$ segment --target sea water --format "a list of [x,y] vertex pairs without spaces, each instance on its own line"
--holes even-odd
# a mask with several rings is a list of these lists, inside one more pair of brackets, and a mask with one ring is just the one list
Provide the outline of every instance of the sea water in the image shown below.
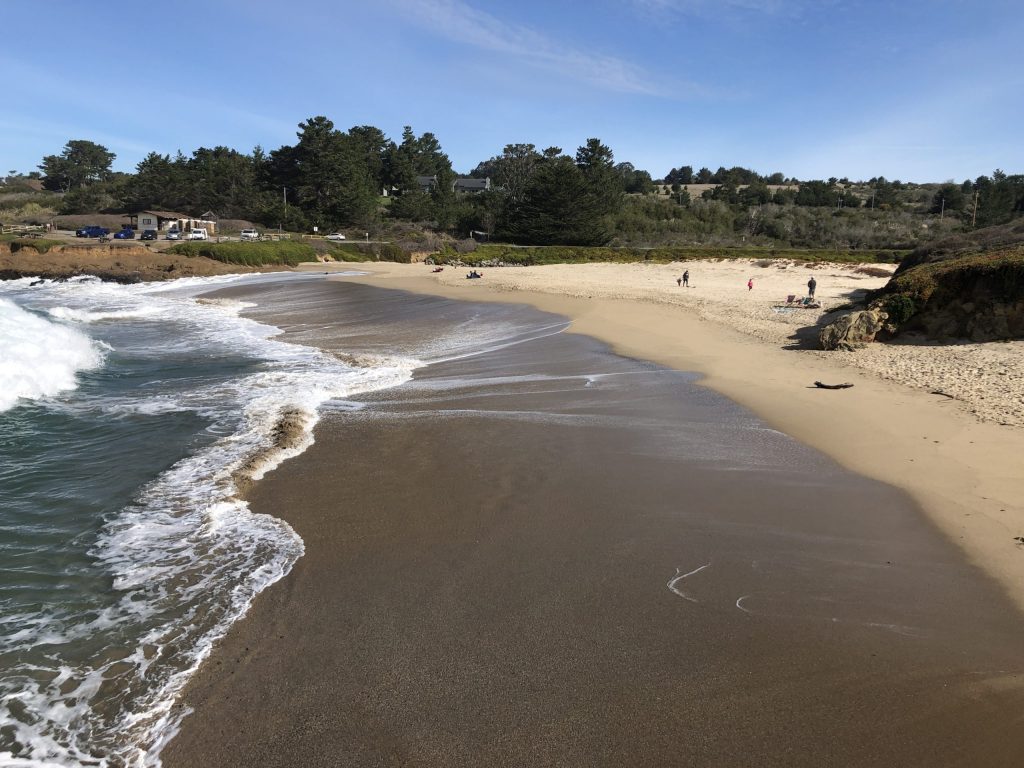
[[0,765],[158,765],[160,748],[172,737],[186,712],[174,702],[190,675],[257,593],[283,576],[303,551],[303,542],[283,520],[251,513],[238,489],[308,446],[321,404],[358,409],[347,397],[405,383],[420,362],[407,356],[376,355],[358,360],[276,340],[278,328],[241,317],[244,302],[201,298],[201,292],[267,277],[192,278],[157,284],[121,285],[85,278],[59,282],[24,279],[0,284]]

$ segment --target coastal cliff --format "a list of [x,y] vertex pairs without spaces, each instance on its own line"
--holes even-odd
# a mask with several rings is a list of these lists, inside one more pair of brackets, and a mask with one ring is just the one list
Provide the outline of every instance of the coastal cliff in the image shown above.
[[[144,245],[132,243],[82,244],[63,244],[48,240],[0,242],[0,279],[15,279],[25,277],[60,279],[87,275],[118,282],[136,282],[259,271],[251,266],[227,263],[202,256],[191,256],[152,250]],[[282,266],[274,266],[276,270],[287,269]]]

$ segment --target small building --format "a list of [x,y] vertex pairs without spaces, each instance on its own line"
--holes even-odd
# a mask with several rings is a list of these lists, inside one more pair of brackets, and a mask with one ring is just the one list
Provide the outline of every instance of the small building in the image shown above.
[[417,176],[416,178],[417,186],[421,192],[431,192],[437,186],[437,175],[431,176]]
[[484,191],[489,191],[491,188],[491,182],[488,176],[482,179],[469,177],[459,177],[454,181],[453,189],[455,192],[462,193],[475,194]]
[[[485,178],[481,179],[469,177],[457,177],[452,183],[452,191],[460,193],[467,193],[472,194],[491,189],[491,182],[489,178]],[[435,174],[431,176],[420,176],[416,177],[417,186],[421,192],[431,192],[438,186],[438,178]]]
[[167,211],[155,211],[148,210],[126,215],[130,225],[133,229],[144,231],[148,230],[167,231],[173,229],[183,232],[188,232],[194,229],[204,229],[211,235],[216,234],[216,222],[205,215],[201,217],[192,217],[186,214]]

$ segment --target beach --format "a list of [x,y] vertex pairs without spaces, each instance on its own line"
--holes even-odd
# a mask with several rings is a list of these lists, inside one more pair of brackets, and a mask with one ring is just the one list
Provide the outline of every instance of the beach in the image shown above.
[[[773,426],[822,451],[854,471],[906,490],[922,507],[931,520],[979,566],[995,576],[1019,607],[1024,608],[1024,548],[1016,537],[1024,535],[1024,504],[1019,500],[1024,463],[1024,341],[939,344],[930,342],[878,344],[853,352],[822,352],[807,340],[819,312],[804,309],[780,314],[771,309],[790,294],[801,294],[810,275],[816,276],[822,311],[847,302],[864,290],[881,287],[889,278],[864,276],[857,265],[795,265],[791,263],[713,261],[668,265],[569,265],[485,270],[485,279],[465,281],[464,270],[449,268],[439,274],[419,265],[367,265],[370,277],[350,279],[461,298],[521,302],[573,318],[571,330],[602,339],[624,354],[703,374],[702,383],[751,409]],[[856,384],[854,388],[833,393],[812,388],[815,381]],[[685,268],[691,272],[691,289],[679,288],[675,282]],[[754,277],[755,289],[747,291],[747,278]]]
[[[230,295],[259,305],[253,316],[284,328],[283,340],[369,354],[496,326],[517,328],[515,339],[433,361],[402,386],[360,398],[361,409],[324,413],[311,448],[255,484],[247,494],[253,510],[284,518],[305,542],[305,553],[288,576],[262,593],[200,669],[181,704],[195,710],[163,753],[164,765],[623,765],[925,765],[1019,765],[1024,745],[1017,723],[1023,702],[1020,575],[1019,430],[980,419],[978,409],[851,364],[852,355],[825,355],[798,343],[803,321],[771,312],[776,291],[798,292],[808,273],[751,272],[753,265],[690,264],[690,293],[675,284],[677,265],[606,265],[484,270],[484,279],[468,281],[452,267],[435,274],[423,265],[366,265],[365,274],[266,295],[245,287]],[[814,272],[825,304],[856,286],[875,287],[881,278],[843,276]],[[840,392],[813,388],[815,380],[855,384]]]

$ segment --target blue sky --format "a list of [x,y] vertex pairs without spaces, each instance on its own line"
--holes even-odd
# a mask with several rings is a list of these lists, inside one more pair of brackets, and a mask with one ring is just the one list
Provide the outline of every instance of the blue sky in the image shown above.
[[0,172],[34,170],[44,155],[58,153],[69,138],[95,140],[117,154],[115,169],[130,171],[149,150],[167,154],[224,144],[247,152],[258,144],[269,150],[294,141],[297,122],[323,113],[342,129],[369,123],[398,140],[404,125],[436,134],[459,172],[468,170],[512,142],[561,147],[570,154],[589,137],[600,137],[617,157],[662,177],[671,167],[737,165],[809,179],[833,176],[865,179],[878,175],[916,181],[963,180],[1000,168],[1010,173],[1024,173],[1024,2],[987,0],[519,0],[511,2],[476,0],[176,0],[159,6],[119,0],[0,0],[5,40],[0,50]]

